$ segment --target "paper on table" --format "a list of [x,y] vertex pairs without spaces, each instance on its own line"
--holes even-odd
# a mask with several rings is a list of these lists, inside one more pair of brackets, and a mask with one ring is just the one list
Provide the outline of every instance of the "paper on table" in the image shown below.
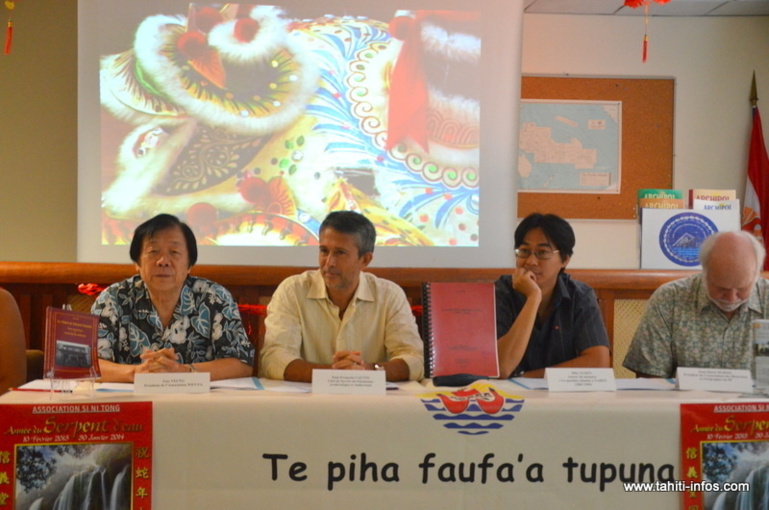
[[[211,388],[253,390],[261,390],[265,389],[258,378],[250,377],[227,379],[211,382]],[[117,383],[107,382],[107,383],[96,383],[96,391],[105,392],[134,392],[134,385],[131,383]],[[28,382],[16,389],[18,391],[49,391],[51,388],[51,380],[47,379],[39,379]],[[55,391],[72,391],[77,387],[80,382],[79,380],[56,380]]]
[[[52,379],[37,379],[26,383],[18,388],[15,388],[16,391],[50,391],[52,387]],[[76,388],[80,381],[73,379],[63,380],[65,379],[57,379],[53,381],[54,391],[61,392],[71,392]]]
[[265,390],[278,392],[301,393],[311,393],[311,383],[296,382],[279,380],[263,379],[261,381]]
[[[246,377],[242,378],[227,379],[210,382],[211,389],[228,389],[257,390],[264,389],[258,379],[251,377]],[[97,387],[96,391],[107,392],[134,392],[134,385],[130,383],[99,383]]]
[[131,383],[98,383],[97,386],[96,391],[101,392],[134,392],[134,385]]
[[245,377],[241,378],[237,378],[220,380],[211,382],[211,389],[227,389],[250,390],[263,390],[264,388],[258,378],[252,377]]
[[[674,390],[676,385],[668,379],[656,378],[636,378],[634,379],[616,379],[617,390]],[[508,380],[526,389],[533,390],[548,390],[548,383],[546,379],[530,378],[516,378]]]
[[548,383],[547,379],[543,378],[529,378],[519,377],[510,379],[508,380],[526,389],[533,390],[548,390]]
[[675,390],[675,384],[671,380],[660,378],[630,378],[628,379],[616,379],[617,386],[617,390]]

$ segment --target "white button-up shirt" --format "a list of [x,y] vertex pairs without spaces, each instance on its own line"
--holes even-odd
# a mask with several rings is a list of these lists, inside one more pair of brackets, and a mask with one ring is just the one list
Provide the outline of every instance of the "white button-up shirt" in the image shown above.
[[377,277],[369,273],[361,272],[358,288],[342,318],[339,317],[339,308],[329,299],[325,283],[319,270],[312,270],[285,279],[276,290],[267,309],[265,342],[261,352],[260,376],[275,379],[283,379],[285,368],[292,361],[299,358],[311,363],[332,364],[334,353],[343,350],[361,351],[363,360],[370,363],[402,359],[408,366],[411,381],[423,378],[423,343],[419,336],[416,322],[403,290],[395,283]]

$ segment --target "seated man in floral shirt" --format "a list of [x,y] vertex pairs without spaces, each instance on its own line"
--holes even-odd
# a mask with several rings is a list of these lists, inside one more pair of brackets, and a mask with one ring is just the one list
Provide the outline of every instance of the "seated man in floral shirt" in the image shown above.
[[137,227],[130,248],[130,254],[139,274],[110,286],[101,293],[92,307],[92,313],[100,315],[98,354],[103,381],[133,382],[135,373],[160,372],[210,372],[211,380],[251,376],[255,351],[243,328],[238,308],[228,291],[219,284],[189,275],[190,270],[197,260],[197,247],[194,235],[188,226],[172,215],[160,214]]

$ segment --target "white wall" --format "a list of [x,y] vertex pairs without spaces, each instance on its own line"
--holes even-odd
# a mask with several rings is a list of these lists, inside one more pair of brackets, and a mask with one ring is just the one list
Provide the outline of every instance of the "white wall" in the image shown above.
[[[641,63],[643,17],[524,15],[522,70],[525,74],[561,76],[568,75],[616,77],[672,77],[676,78],[674,187],[734,188],[743,194],[750,123],[749,91],[751,74],[755,68],[764,118],[764,130],[769,137],[769,17],[749,18],[650,18],[650,51],[648,63]],[[3,120],[0,124],[0,260],[73,262],[76,258],[77,192],[77,112],[76,107],[77,3],[58,0],[38,0],[29,3],[19,2],[13,16],[16,29],[12,54],[0,56],[0,75],[3,85],[0,103]],[[578,240],[572,268],[636,268],[639,262],[636,222],[573,221]]]
[[[647,62],[642,64],[641,56],[644,22],[643,17],[536,15],[524,15],[522,73],[532,75],[610,77],[671,77],[675,79],[673,187],[677,189],[701,188],[736,189],[741,199],[744,191],[751,118],[749,97],[752,73],[755,69],[758,86],[759,107],[762,111],[765,136],[769,136],[769,17],[667,18],[652,17],[649,21],[649,52]],[[577,244],[570,268],[638,268],[640,263],[639,248],[639,224],[635,221],[570,220],[576,232]]]

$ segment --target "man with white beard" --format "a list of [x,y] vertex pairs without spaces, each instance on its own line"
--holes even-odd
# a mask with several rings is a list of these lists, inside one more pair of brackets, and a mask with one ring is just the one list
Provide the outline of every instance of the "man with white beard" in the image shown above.
[[699,258],[703,269],[701,273],[667,283],[654,292],[634,336],[623,365],[636,373],[637,377],[675,377],[677,367],[694,367],[736,369],[750,369],[752,358],[752,320],[769,318],[769,282],[760,277],[765,255],[764,247],[752,234],[743,231],[715,233],[707,238],[700,247]]

